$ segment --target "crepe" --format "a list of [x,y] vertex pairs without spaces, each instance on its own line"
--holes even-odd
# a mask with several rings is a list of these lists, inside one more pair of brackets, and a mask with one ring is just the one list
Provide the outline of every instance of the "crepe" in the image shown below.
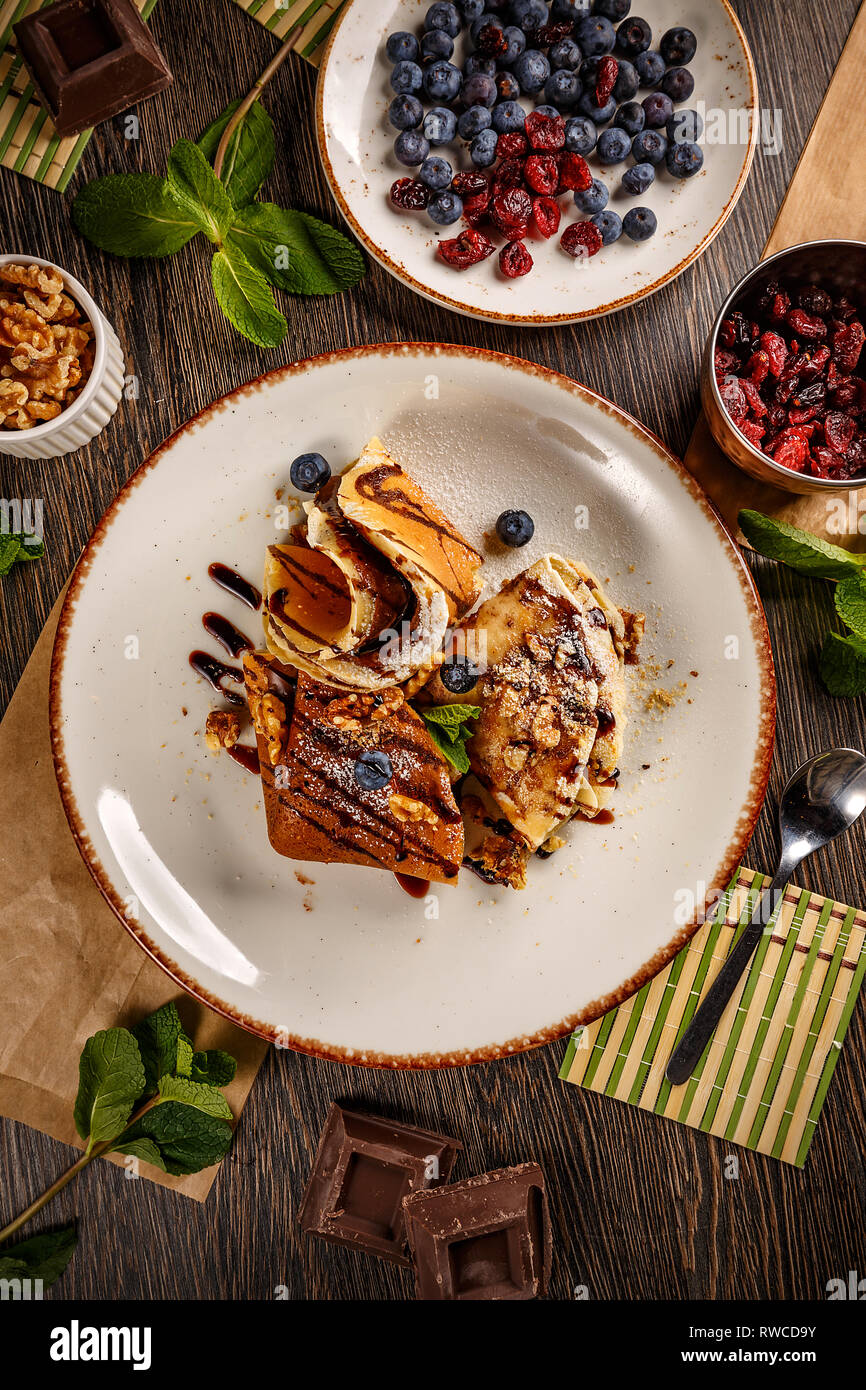
[[269,547],[265,572],[265,637],[268,648],[275,656],[321,681],[350,690],[376,691],[414,681],[413,689],[425,681],[438,662],[448,625],[468,612],[479,596],[481,558],[420,488],[387,454],[379,439],[373,439],[353,467],[327,485],[307,507],[306,529],[292,534],[291,544]]
[[435,703],[472,703],[482,708],[473,736],[466,744],[470,765],[528,851],[542,847],[556,829],[577,812],[590,817],[597,814],[616,782],[626,720],[626,693],[623,665],[639,621],[633,618],[630,630],[621,611],[606,597],[602,584],[581,564],[550,553],[523,572],[485,603],[454,635],[451,649],[473,653],[480,678],[473,689],[457,696],[446,689],[437,672],[425,688],[423,698]]
[[[256,735],[270,844],[277,852],[292,859],[353,864],[389,870],[420,879],[446,883],[456,882],[463,855],[463,824],[452,793],[447,762],[434,745],[420,716],[406,703],[403,692],[393,687],[380,693],[344,693],[276,661],[269,652],[253,652],[244,655],[244,672],[249,706]],[[388,755],[393,771],[390,781],[378,790],[362,788],[354,771],[359,756],[375,748]]]

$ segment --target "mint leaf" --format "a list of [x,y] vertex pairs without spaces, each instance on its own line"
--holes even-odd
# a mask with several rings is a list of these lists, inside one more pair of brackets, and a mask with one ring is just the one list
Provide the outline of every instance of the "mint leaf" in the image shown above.
[[191,1077],[193,1065],[194,1051],[192,1042],[185,1034],[181,1034],[177,1047],[177,1054],[174,1072],[179,1077]]
[[33,540],[33,536],[22,533],[0,532],[0,577],[7,575],[16,563],[39,559],[44,556],[44,545],[40,539],[35,545],[26,543]]
[[[221,180],[235,208],[240,208],[249,203],[272,170],[275,154],[274,129],[272,119],[257,100],[249,109],[230,139],[221,171]],[[231,103],[200,137],[197,144],[212,165],[222,135],[228,122],[240,104],[239,100]]]
[[214,1086],[223,1087],[227,1085],[234,1079],[237,1068],[236,1058],[221,1050],[197,1051],[192,1058],[192,1080],[204,1082]]
[[481,715],[481,707],[472,705],[455,703],[438,706],[425,707],[420,711],[425,722],[431,722],[456,730],[469,719],[475,720]]
[[169,153],[167,176],[168,188],[174,199],[211,241],[219,243],[231,222],[234,212],[229,196],[199,147],[188,140],[178,140]]
[[866,554],[855,554],[800,529],[752,510],[744,510],[739,513],[738,522],[743,533],[752,546],[760,553],[784,564],[803,574],[834,580],[839,580],[866,567]]
[[72,206],[72,219],[79,232],[101,249],[122,257],[164,257],[181,249],[199,230],[199,225],[173,198],[164,179],[145,173],[111,175],[92,181],[81,189]]
[[175,1175],[185,1175],[197,1172],[220,1161],[228,1151],[232,1138],[232,1129],[227,1121],[213,1117],[188,1105],[167,1101],[148,1111],[125,1133],[117,1149],[122,1152],[135,1152],[131,1145],[142,1139],[151,1139],[158,1149],[165,1171]]
[[161,1078],[159,1084],[159,1092],[165,1102],[173,1101],[189,1106],[207,1115],[230,1121],[233,1117],[230,1107],[221,1092],[213,1086],[186,1078],[166,1075]]
[[314,295],[337,293],[357,283],[365,271],[363,256],[357,246],[340,231],[308,214],[263,202],[244,207],[232,220],[230,237],[243,251],[246,257],[272,284],[289,293]]
[[115,1146],[113,1151],[122,1153],[136,1157],[161,1169],[167,1171],[157,1144],[151,1139],[142,1137],[137,1139],[125,1140]]
[[146,1078],[144,1096],[156,1095],[160,1078],[166,1074],[172,1074],[176,1071],[180,1038],[184,1036],[181,1021],[174,1002],[169,1002],[144,1019],[131,1030],[138,1044]]
[[44,1232],[29,1238],[11,1247],[5,1247],[0,1254],[0,1277],[41,1279],[46,1288],[62,1275],[75,1250],[77,1239],[74,1224],[57,1231]]
[[91,1144],[113,1139],[120,1133],[129,1118],[135,1101],[141,1096],[146,1084],[145,1071],[135,1037],[126,1029],[114,1028],[98,1032],[86,1041],[79,1063],[79,1088],[74,1110],[74,1119],[79,1135]]
[[856,636],[842,636],[834,631],[826,635],[820,661],[820,673],[829,692],[834,696],[845,697],[857,696],[866,693],[866,642]]
[[281,342],[287,330],[286,320],[276,308],[271,291],[263,275],[248,262],[243,253],[228,240],[223,248],[214,254],[211,271],[214,293],[223,312],[236,329],[258,346],[275,347]]
[[461,773],[469,772],[470,765],[463,741],[460,739],[454,740],[446,729],[435,723],[427,724],[427,729],[432,741],[449,762]]
[[834,595],[835,608],[843,621],[859,638],[866,640],[866,574],[862,572],[850,575],[840,581],[837,586]]

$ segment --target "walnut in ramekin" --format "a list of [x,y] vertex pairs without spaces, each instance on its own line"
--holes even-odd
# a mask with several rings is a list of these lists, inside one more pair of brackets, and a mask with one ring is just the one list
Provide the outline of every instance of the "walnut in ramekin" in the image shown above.
[[64,288],[63,281],[55,270],[33,263],[8,262],[0,265],[0,429],[27,430],[54,418],[71,405],[86,383],[94,364],[94,327]]

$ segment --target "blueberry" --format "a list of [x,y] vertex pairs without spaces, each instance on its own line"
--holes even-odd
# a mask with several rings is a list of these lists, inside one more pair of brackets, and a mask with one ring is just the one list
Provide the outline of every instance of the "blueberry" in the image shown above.
[[491,166],[496,158],[497,134],[495,128],[495,115],[498,108],[493,109],[494,128],[481,131],[472,141],[470,147],[470,156],[474,166],[482,168]]
[[331,475],[331,467],[321,454],[314,452],[310,452],[296,457],[290,467],[290,479],[292,484],[297,490],[310,493],[318,491],[329,479]]
[[575,37],[583,53],[587,56],[600,56],[612,52],[616,39],[616,33],[609,20],[596,14],[580,20],[576,26]]
[[455,139],[457,132],[457,118],[454,112],[444,107],[432,107],[423,118],[422,133],[432,146],[437,146],[449,144]]
[[454,656],[445,661],[439,669],[439,678],[446,690],[453,694],[467,694],[477,684],[479,673],[476,667],[463,656]]
[[658,165],[664,160],[668,147],[668,142],[666,138],[660,131],[651,129],[643,131],[636,136],[632,142],[632,155],[637,163],[648,162],[654,165]]
[[612,98],[602,107],[596,105],[594,88],[584,91],[578,101],[578,109],[581,114],[587,117],[597,125],[605,124],[614,116],[616,109],[616,101]]
[[599,213],[607,206],[609,199],[609,193],[605,183],[594,177],[591,184],[587,189],[574,192],[574,201],[577,208],[583,212],[589,214]]
[[510,67],[526,49],[526,36],[521,28],[514,26],[509,26],[504,29],[504,34],[508,42],[508,47],[503,53],[499,55],[498,60],[503,66]]
[[492,77],[496,74],[496,63],[494,59],[475,54],[471,54],[466,59],[463,70],[466,77],[470,77],[480,72]]
[[624,129],[613,126],[603,131],[598,138],[597,156],[602,165],[611,165],[624,162],[627,158],[631,151],[632,142]]
[[616,31],[616,45],[618,50],[628,57],[635,57],[649,48],[652,40],[652,31],[646,20],[638,17],[632,17],[624,21]]
[[[428,205],[427,211],[432,221],[438,225],[448,226],[459,220],[463,213],[463,201],[457,193],[450,189],[446,189],[437,194]],[[482,132],[486,134],[490,132]]]
[[426,68],[422,75],[423,90],[429,99],[437,101],[452,101],[456,99],[461,86],[461,72],[449,62],[441,60],[433,63]]
[[676,178],[690,178],[699,172],[704,162],[703,152],[698,144],[687,140],[674,143],[668,148],[666,156],[666,163],[668,171]]
[[552,45],[549,51],[549,59],[553,70],[565,69],[575,71],[579,68],[582,58],[582,54],[580,49],[573,39],[566,38]]
[[614,117],[614,124],[623,129],[632,137],[638,134],[644,129],[646,118],[643,107],[639,102],[631,101],[621,106]]
[[669,96],[661,92],[655,92],[645,98],[642,104],[646,117],[646,126],[651,129],[660,129],[665,127],[673,112],[673,104]]
[[586,156],[595,148],[598,134],[595,124],[586,116],[575,116],[566,121],[565,130],[565,149]]
[[462,20],[455,5],[440,0],[428,9],[425,18],[425,30],[441,30],[453,39],[458,35],[462,26]]
[[694,33],[686,27],[674,27],[665,32],[660,42],[659,47],[662,57],[669,66],[679,66],[689,63],[694,56],[697,48],[697,39]]
[[390,760],[386,753],[377,749],[364,751],[354,764],[354,776],[359,786],[365,791],[377,791],[386,786],[393,776],[393,768]]
[[603,245],[611,245],[621,237],[623,226],[622,221],[618,214],[608,209],[593,216],[591,220],[601,233]]
[[483,13],[485,5],[485,0],[456,0],[457,7],[465,22],[469,22],[479,17]]
[[558,119],[561,114],[555,106],[547,104],[539,104],[534,109],[534,113],[551,117],[553,119]]
[[458,119],[457,128],[460,138],[465,140],[470,141],[482,131],[490,127],[491,123],[491,112],[487,107],[480,105],[475,105],[468,108]]
[[531,540],[535,529],[533,519],[523,510],[505,510],[498,518],[496,522],[496,531],[501,541],[505,544],[512,547],[521,547]]
[[667,136],[670,141],[680,143],[687,142],[698,142],[703,131],[704,125],[703,119],[697,111],[689,109],[674,112],[668,121],[666,127]]
[[421,122],[423,118],[423,107],[421,103],[415,96],[408,94],[395,96],[389,107],[389,121],[396,130],[405,130],[416,128]]
[[627,16],[631,8],[631,0],[596,0],[594,12],[614,22],[619,22]]
[[460,98],[464,105],[468,107],[480,105],[490,108],[494,105],[497,97],[497,90],[494,78],[479,73],[466,78],[461,89]]
[[581,94],[581,83],[576,73],[563,69],[552,72],[545,85],[544,94],[547,101],[561,110],[573,107]]
[[637,55],[635,59],[635,67],[639,75],[641,86],[652,88],[658,86],[665,74],[665,62],[660,53],[653,50],[648,50]]
[[516,101],[520,94],[520,86],[517,80],[511,72],[503,71],[496,73],[495,80],[498,101]]
[[548,22],[548,16],[547,7],[543,0],[512,0],[508,10],[514,25],[518,26],[525,31],[539,28]]
[[399,94],[415,93],[421,90],[423,78],[422,69],[414,61],[401,61],[396,64],[392,72],[390,80],[392,89]]
[[590,15],[593,7],[592,0],[553,0],[550,12],[550,22],[571,21],[574,25],[581,19]]
[[504,23],[494,14],[486,12],[470,24],[470,36],[473,43],[477,44],[483,29],[490,27],[496,28],[500,30],[504,30]]
[[428,155],[430,150],[429,141],[417,130],[406,130],[396,137],[394,145],[394,155],[400,163],[410,167],[416,165],[420,165]]
[[631,208],[623,219],[623,231],[633,241],[640,242],[648,239],[653,236],[657,228],[657,218],[650,208]]
[[661,89],[672,101],[677,103],[687,100],[693,94],[695,85],[693,76],[687,67],[676,67],[668,70],[661,81]]
[[413,61],[417,59],[419,48],[418,39],[412,34],[405,31],[400,31],[392,34],[388,37],[386,44],[386,50],[389,60],[394,64],[404,61]]
[[600,57],[585,57],[581,63],[579,70],[580,79],[585,87],[594,89],[597,83],[599,66],[601,61]]
[[450,163],[440,156],[433,155],[425,159],[420,168],[417,176],[419,180],[432,190],[439,191],[450,188],[454,173],[453,169]]
[[425,63],[441,60],[447,60],[452,57],[454,49],[454,41],[442,30],[432,30],[423,35],[420,44],[420,58]]
[[627,193],[632,196],[637,196],[644,193],[655,180],[655,167],[647,161],[635,165],[626,171],[622,179],[622,186]]
[[492,128],[498,134],[522,131],[524,126],[526,113],[520,103],[515,100],[499,102],[492,110]]
[[636,68],[624,58],[618,60],[618,73],[612,94],[617,102],[630,101],[639,91],[640,81]]
[[551,71],[549,62],[546,56],[537,50],[527,50],[518,57],[514,65],[515,75],[521,86],[523,92],[531,94],[543,88]]

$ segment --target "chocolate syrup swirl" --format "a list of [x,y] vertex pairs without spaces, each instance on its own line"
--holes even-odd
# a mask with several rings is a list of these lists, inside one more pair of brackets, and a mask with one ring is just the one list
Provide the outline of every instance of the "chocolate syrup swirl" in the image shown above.
[[202,616],[202,624],[206,632],[223,647],[226,652],[236,660],[241,656],[244,651],[253,650],[253,643],[227,619],[221,615],[214,612],[208,612]]
[[195,650],[189,654],[189,663],[199,676],[206,680],[213,690],[233,706],[242,706],[246,703],[242,695],[225,688],[223,681],[243,682],[243,673],[239,668],[229,666],[204,651]]
[[210,577],[218,586],[234,596],[254,611],[258,610],[261,606],[262,598],[261,592],[234,570],[222,563],[212,563],[208,568],[208,573]]

